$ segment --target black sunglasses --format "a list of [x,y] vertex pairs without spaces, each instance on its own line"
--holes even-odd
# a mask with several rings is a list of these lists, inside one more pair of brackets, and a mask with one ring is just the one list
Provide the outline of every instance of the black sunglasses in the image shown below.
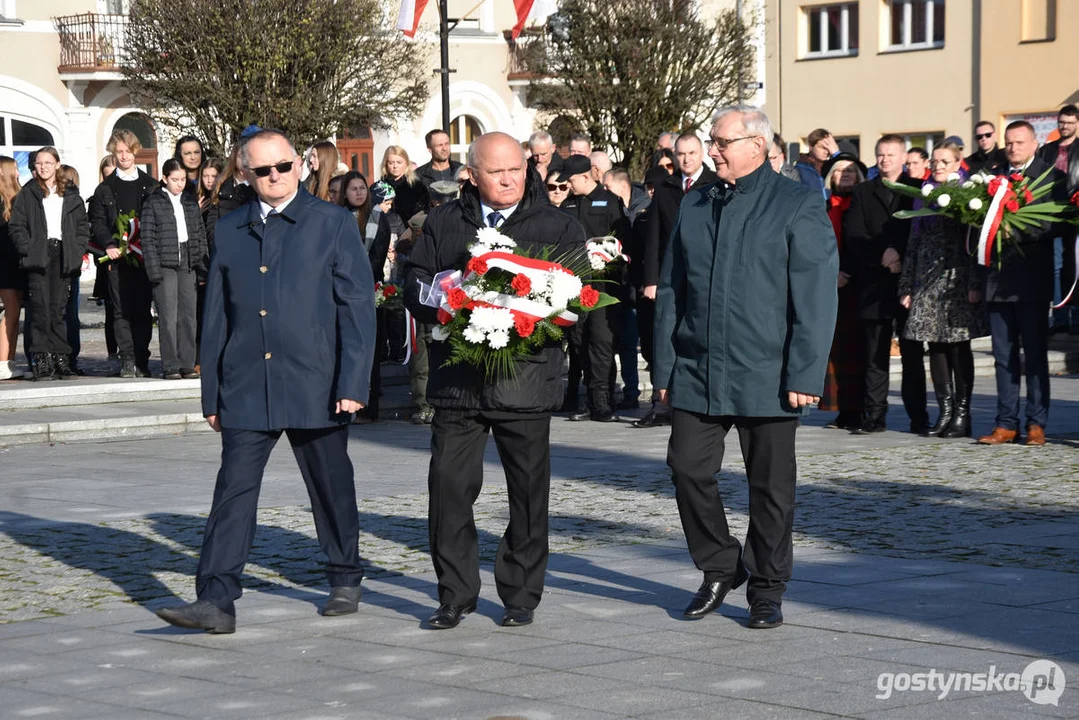
[[547,184],[546,186],[548,191],[567,190],[569,189],[569,183],[562,183],[560,184]]
[[986,139],[992,137],[994,133],[990,132],[988,133],[979,134],[975,135],[976,139],[980,140],[981,139]]
[[276,169],[279,174],[284,174],[290,172],[294,165],[294,161],[289,160],[273,165],[255,167],[248,167],[247,169],[252,172],[258,177],[262,178],[270,176],[272,170]]

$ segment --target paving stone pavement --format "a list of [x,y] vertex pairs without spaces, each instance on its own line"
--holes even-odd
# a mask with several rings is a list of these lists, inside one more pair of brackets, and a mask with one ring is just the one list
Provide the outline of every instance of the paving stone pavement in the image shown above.
[[[799,487],[795,573],[784,606],[788,624],[772,632],[746,630],[743,594],[733,593],[718,615],[690,624],[679,613],[700,580],[687,554],[664,461],[667,432],[553,421],[552,555],[547,588],[534,625],[509,631],[496,626],[501,610],[489,569],[505,520],[505,490],[493,445],[489,448],[486,485],[476,507],[484,564],[484,591],[478,612],[453,631],[432,633],[419,625],[435,604],[435,581],[426,552],[427,429],[396,422],[354,429],[350,448],[357,472],[362,554],[370,565],[361,613],[347,618],[321,618],[315,613],[327,593],[302,483],[287,445],[277,448],[266,471],[258,533],[234,636],[206,636],[164,627],[149,610],[193,597],[193,573],[220,448],[214,435],[200,434],[131,442],[12,447],[0,456],[0,717],[564,718],[1079,717],[1079,377],[1054,378],[1053,442],[1045,448],[982,448],[968,441],[929,441],[896,431],[865,439],[822,429],[823,416],[813,416],[799,435]],[[1041,657],[1053,661],[1071,682],[1057,704],[1036,704],[1015,691],[929,693],[903,690],[902,673],[1019,672]],[[719,483],[735,534],[744,537],[747,519],[744,468],[732,433]],[[898,673],[892,694],[883,697],[881,673]],[[975,407],[992,403],[984,382]]]

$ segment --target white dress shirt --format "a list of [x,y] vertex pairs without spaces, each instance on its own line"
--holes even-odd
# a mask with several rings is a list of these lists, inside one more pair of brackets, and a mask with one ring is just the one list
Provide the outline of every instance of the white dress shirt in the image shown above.
[[298,190],[281,203],[275,208],[260,200],[260,209],[262,221],[265,223],[266,220],[271,211],[275,211],[279,214],[284,212],[285,208],[293,201],[298,193]]
[[498,223],[498,227],[501,227],[517,208],[519,203],[504,209],[496,210],[481,202],[481,210],[485,226],[489,226],[488,218],[492,212],[497,212],[501,214],[502,220]]
[[179,243],[184,244],[189,240],[185,214],[182,201],[182,194],[175,195],[166,189],[166,193],[171,203],[176,223]]
[[45,196],[42,201],[46,222],[47,238],[61,240],[62,236],[63,196],[57,194],[55,187],[51,187],[48,195]]

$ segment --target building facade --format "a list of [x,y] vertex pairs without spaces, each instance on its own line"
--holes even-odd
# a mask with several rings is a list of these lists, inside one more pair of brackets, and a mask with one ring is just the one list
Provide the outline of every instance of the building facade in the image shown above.
[[800,141],[805,150],[805,137],[816,127],[828,128],[835,136],[853,141],[865,162],[872,165],[875,141],[883,134],[896,133],[927,149],[951,135],[959,135],[971,149],[974,124],[983,119],[998,126],[1019,118],[1032,120],[1042,142],[1055,131],[1056,111],[1064,104],[1075,101],[1076,89],[1067,64],[1079,31],[1079,4],[1057,0],[864,0],[825,3],[802,0],[767,0],[765,11],[765,86],[771,88],[764,107],[788,141]]

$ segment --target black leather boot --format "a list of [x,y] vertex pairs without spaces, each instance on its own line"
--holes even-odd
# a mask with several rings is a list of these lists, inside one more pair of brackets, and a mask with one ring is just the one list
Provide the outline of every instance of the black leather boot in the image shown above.
[[939,413],[936,423],[924,433],[929,437],[941,436],[951,425],[955,416],[955,397],[953,385],[950,379],[944,383],[934,382],[934,391],[937,397]]
[[968,395],[957,400],[954,418],[950,426],[940,433],[940,438],[951,438],[972,437],[972,426],[970,412],[971,397]]
[[53,362],[54,374],[58,380],[71,379],[77,377],[76,373],[69,363],[69,356],[65,354],[57,354],[53,353],[51,357]]

